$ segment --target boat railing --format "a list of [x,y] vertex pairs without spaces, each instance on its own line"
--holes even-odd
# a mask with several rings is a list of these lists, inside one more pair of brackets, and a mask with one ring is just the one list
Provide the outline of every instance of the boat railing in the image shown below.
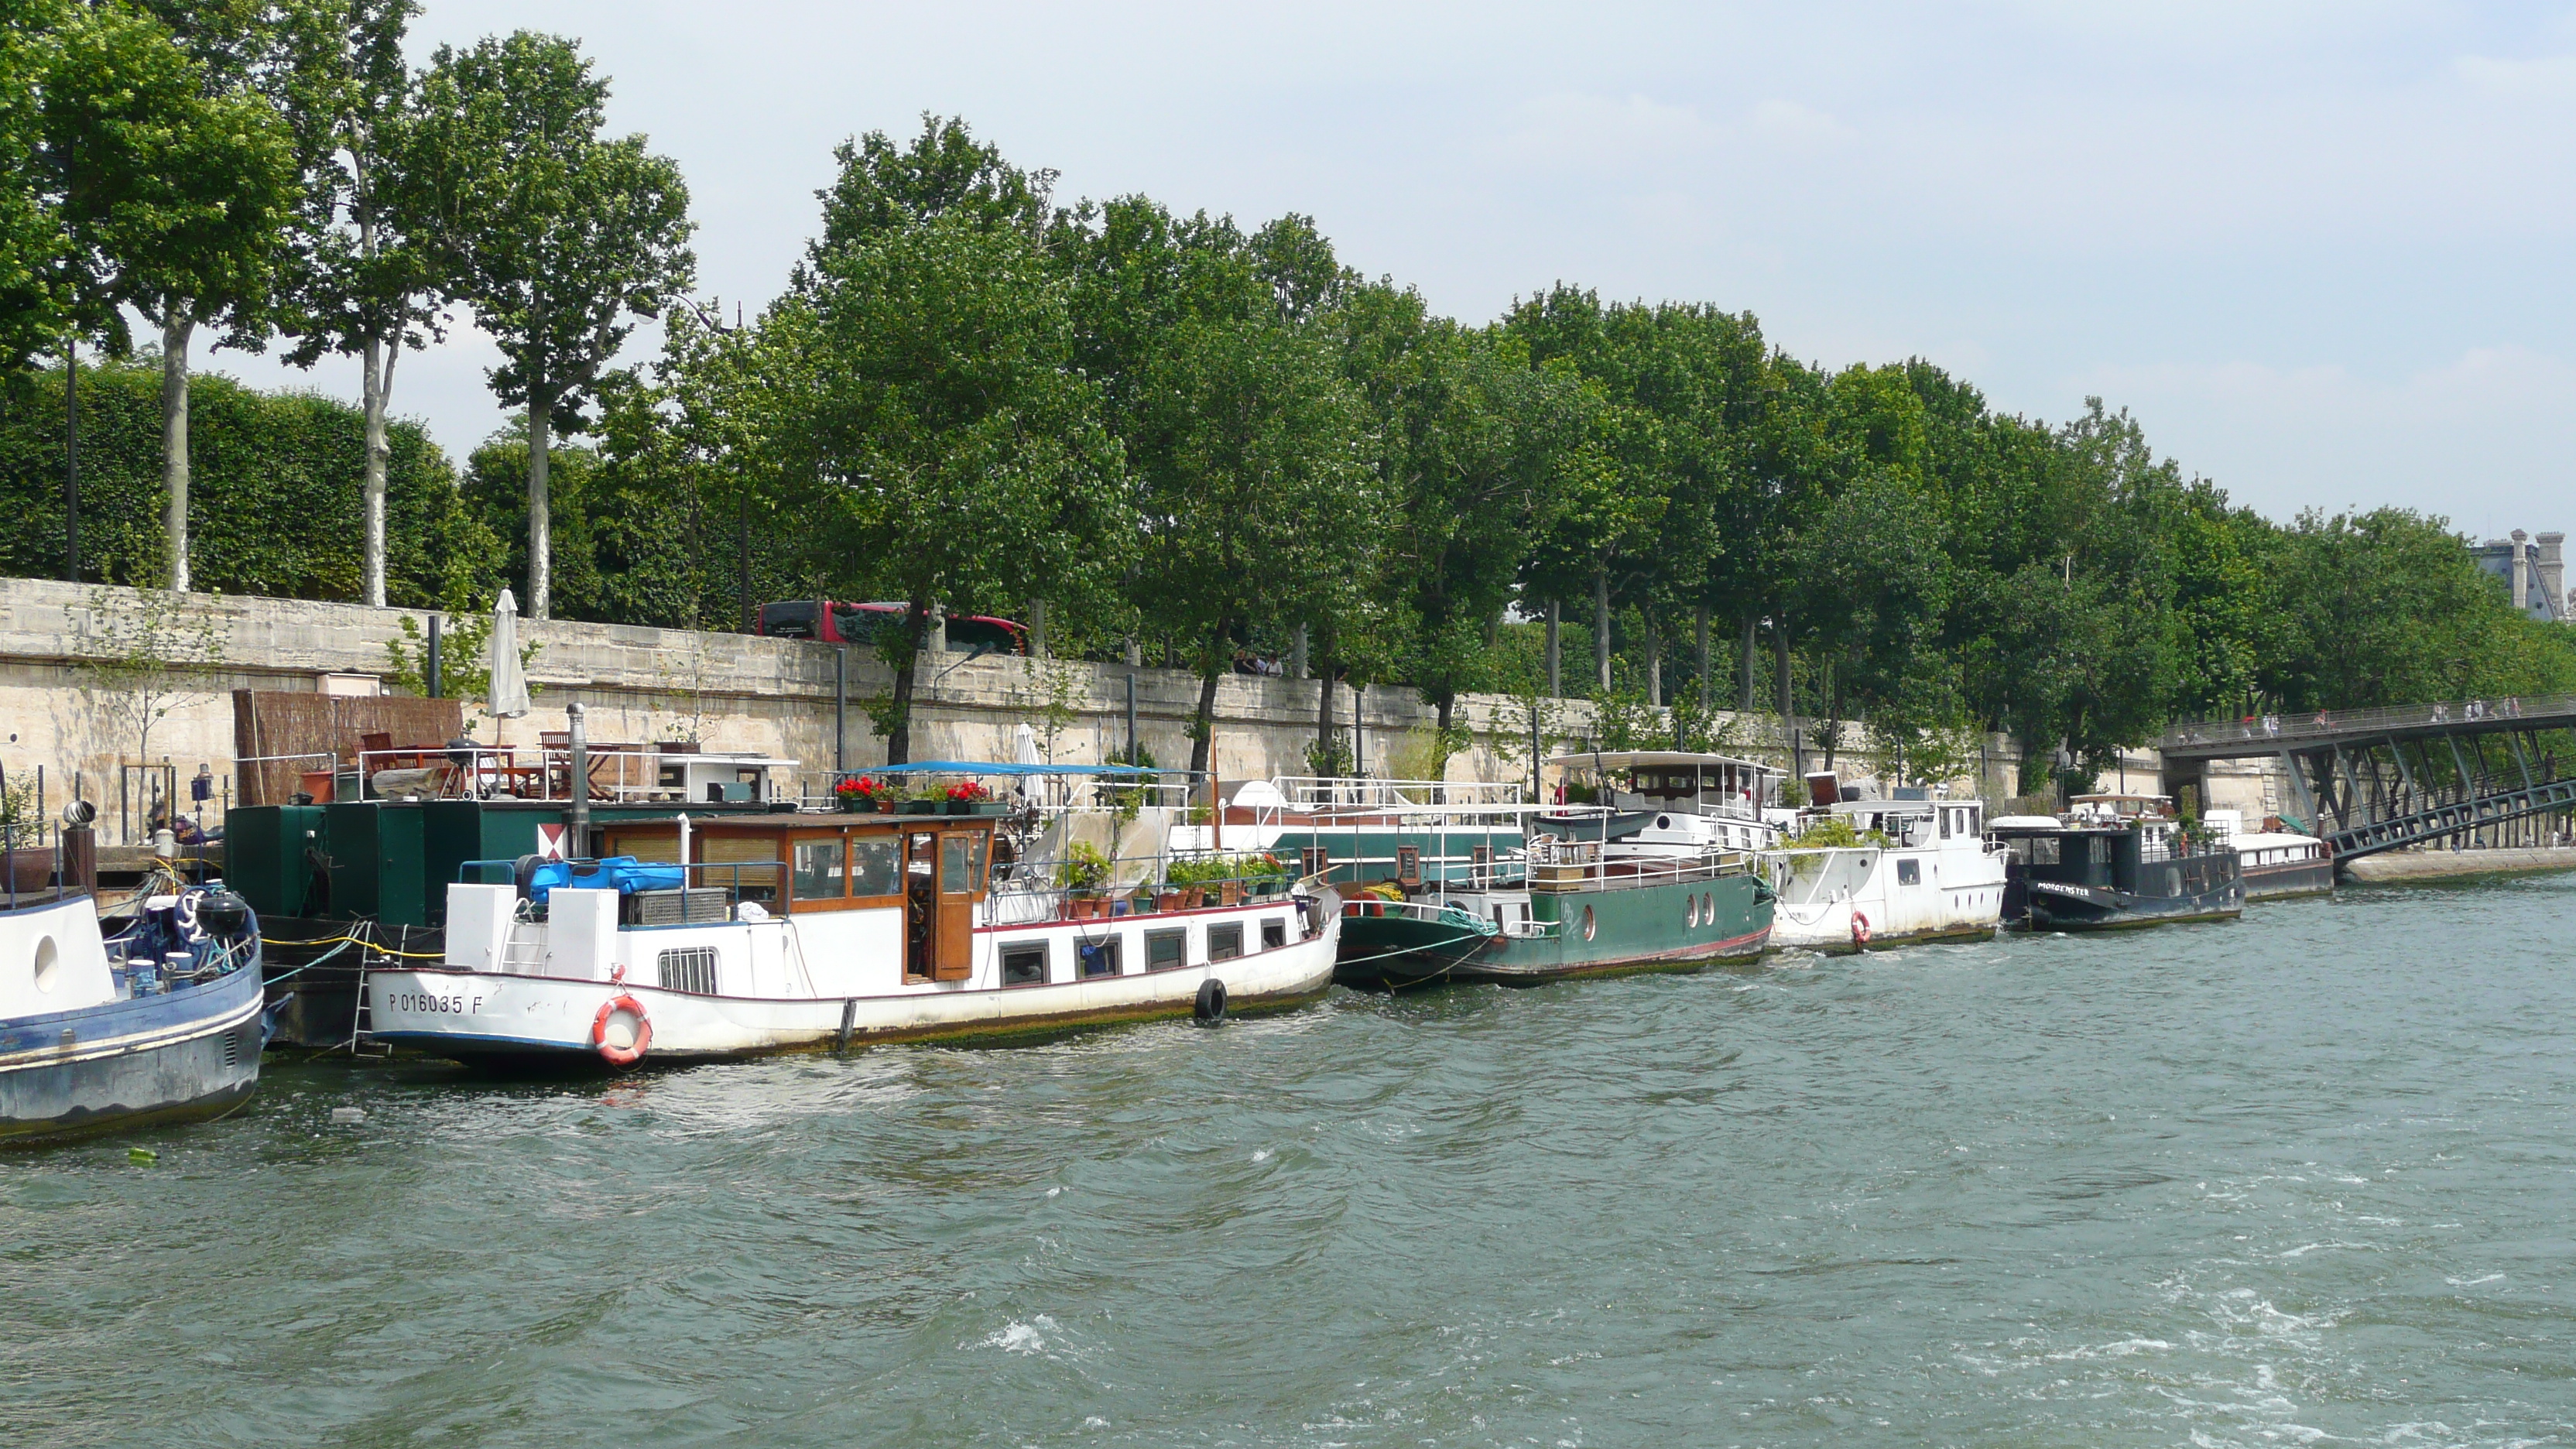
[[1458,808],[1526,807],[1527,802],[1523,783],[1316,776],[1279,776],[1268,781],[1286,807],[1294,811],[1369,809],[1408,810]]
[[[372,798],[407,795],[437,799],[495,799],[561,803],[576,798],[571,747],[551,740],[531,751],[518,746],[463,744],[359,751],[356,772],[362,796]],[[611,803],[747,804],[794,797],[773,787],[769,772],[795,763],[758,755],[646,746],[584,747],[582,767],[588,800]],[[732,779],[706,780],[707,799],[692,799],[691,767],[729,773]]]
[[1531,842],[1527,852],[1528,886],[1533,890],[1559,891],[1638,888],[1710,880],[1744,873],[1751,868],[1749,855],[1743,852],[1713,851],[1694,856],[1608,855],[1600,842],[1542,837]]

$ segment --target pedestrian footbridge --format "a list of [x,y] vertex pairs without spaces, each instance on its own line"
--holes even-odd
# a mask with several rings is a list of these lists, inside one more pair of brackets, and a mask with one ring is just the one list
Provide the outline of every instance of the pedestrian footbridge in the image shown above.
[[2546,843],[2576,809],[2576,696],[2454,700],[2418,706],[2266,716],[2178,725],[2160,743],[2168,789],[2201,779],[2210,761],[2277,757],[2290,777],[2300,823],[2327,841],[2338,860],[2443,840],[2464,845],[2473,835],[2491,843]]

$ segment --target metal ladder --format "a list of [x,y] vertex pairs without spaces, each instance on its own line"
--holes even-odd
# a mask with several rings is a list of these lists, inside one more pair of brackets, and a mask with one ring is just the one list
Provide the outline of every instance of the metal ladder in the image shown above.
[[373,958],[373,927],[371,923],[357,928],[360,961],[357,978],[357,994],[353,1017],[353,1033],[347,1045],[353,1056],[391,1057],[393,1049],[391,1044],[372,1040],[372,1019],[367,987],[370,962]]

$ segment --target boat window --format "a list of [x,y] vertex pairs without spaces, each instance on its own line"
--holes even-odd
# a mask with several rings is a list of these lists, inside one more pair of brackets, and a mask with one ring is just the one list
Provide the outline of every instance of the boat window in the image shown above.
[[660,951],[656,965],[658,985],[667,990],[704,995],[715,995],[717,952],[714,948],[688,948]]
[[1044,941],[1006,946],[1001,953],[1002,980],[1004,986],[1038,985],[1046,982],[1048,948]]
[[2033,864],[2056,865],[2061,863],[2061,841],[2054,837],[2039,837],[2028,840],[2028,861]]
[[2097,836],[2088,839],[2088,860],[2094,864],[2109,864],[2111,857],[2111,841],[2106,838]]
[[1177,968],[1186,964],[1186,930],[1148,931],[1145,936],[1147,956],[1146,970],[1155,971]]
[[1240,922],[1221,925],[1210,925],[1207,934],[1207,956],[1211,962],[1242,957],[1243,953],[1243,930]]
[[1112,935],[1097,941],[1084,941],[1079,943],[1077,954],[1077,976],[1084,979],[1115,976],[1121,973],[1120,942],[1118,936]]
[[[1261,943],[1264,950],[1281,949],[1286,943],[1286,923],[1284,919],[1274,917],[1263,920],[1261,924]],[[1500,918],[1501,912],[1497,907],[1497,925],[1501,924]]]
[[1583,938],[1588,941],[1593,939],[1597,928],[1593,908],[1588,905],[1584,909],[1581,924]]
[[764,903],[776,901],[779,885],[778,849],[774,837],[748,836],[703,836],[697,850],[702,864],[720,868],[701,870],[699,884],[710,886],[732,886],[739,880],[739,898]]
[[1940,837],[1944,839],[1950,838],[1953,833],[1953,817],[1955,812],[1945,809],[1940,812],[1939,831]]
[[987,889],[986,877],[988,854],[991,837],[983,832],[979,831],[968,835],[970,888],[973,892],[981,893]]
[[840,838],[798,841],[794,843],[791,888],[792,899],[808,901],[841,899],[846,894],[845,843]]
[[1918,885],[1921,879],[1920,862],[1912,859],[1902,859],[1897,862],[1897,877],[1899,885]]
[[892,897],[900,894],[896,838],[889,836],[864,836],[851,840],[851,895],[855,897]]
[[970,877],[969,836],[963,833],[951,833],[944,836],[940,872],[940,890],[946,894],[965,894],[971,891]]

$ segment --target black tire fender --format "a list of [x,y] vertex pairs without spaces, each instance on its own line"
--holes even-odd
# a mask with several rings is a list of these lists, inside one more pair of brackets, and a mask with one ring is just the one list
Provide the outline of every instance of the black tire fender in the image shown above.
[[1224,1021],[1228,1003],[1227,989],[1221,980],[1211,977],[1202,982],[1195,996],[1193,1007],[1194,1019],[1201,1024],[1213,1026]]

